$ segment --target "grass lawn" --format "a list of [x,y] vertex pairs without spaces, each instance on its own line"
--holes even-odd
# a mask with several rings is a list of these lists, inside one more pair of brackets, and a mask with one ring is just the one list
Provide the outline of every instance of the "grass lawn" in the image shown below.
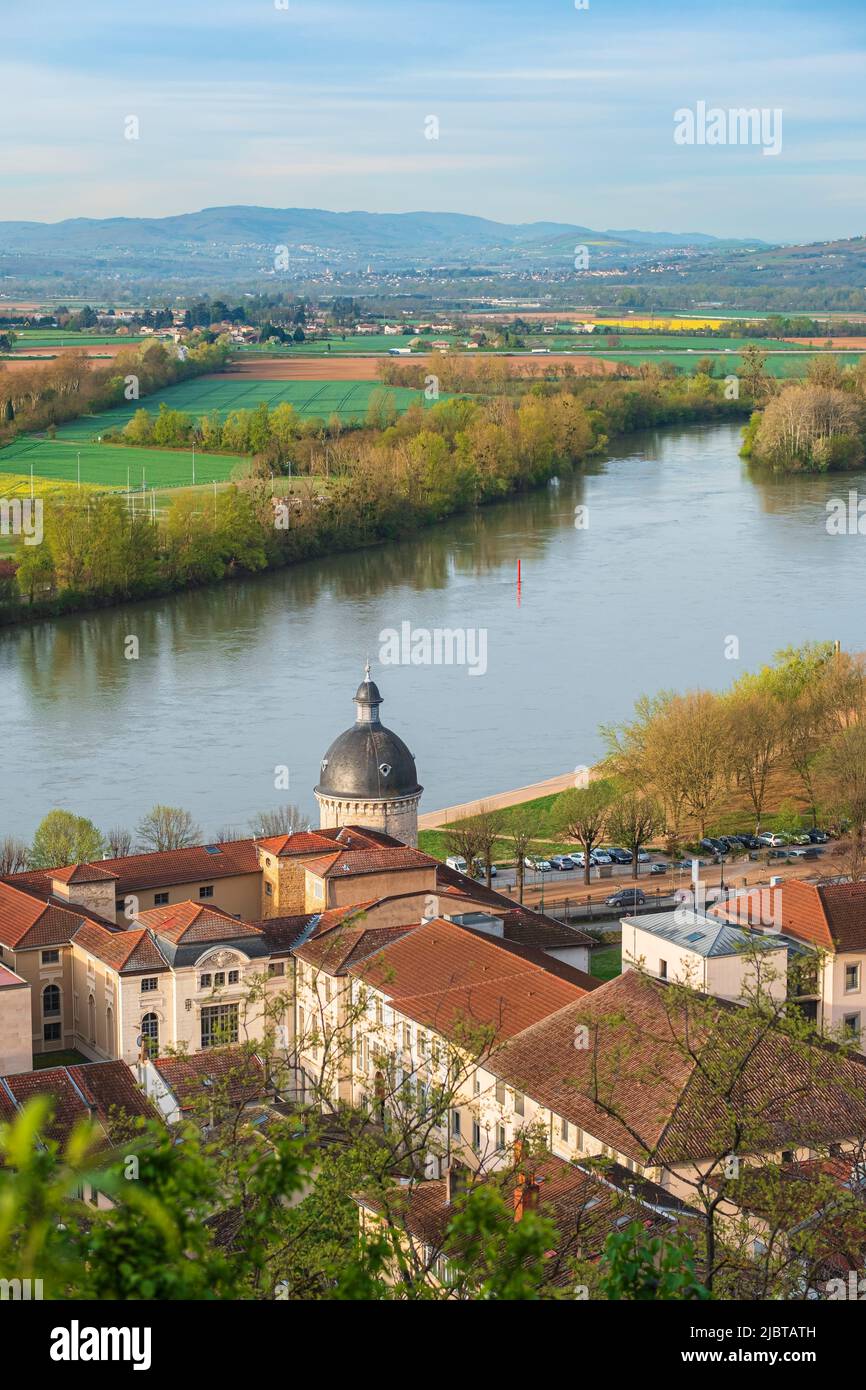
[[137,411],[143,408],[155,417],[161,403],[195,418],[217,411],[222,420],[235,409],[253,409],[263,401],[272,409],[282,402],[290,404],[301,418],[320,417],[326,421],[336,414],[344,423],[354,420],[364,423],[373,392],[387,390],[393,397],[395,408],[401,413],[414,403],[430,405],[435,402],[426,402],[423,391],[400,387],[384,387],[376,381],[295,381],[261,380],[245,377],[234,379],[216,376],[202,376],[164,389],[146,397],[95,415],[86,415],[57,427],[57,442],[91,443],[108,430],[122,429]]
[[47,1069],[52,1067],[85,1064],[91,1060],[74,1049],[54,1051],[37,1055],[33,1059],[33,1070]]
[[[65,442],[59,437],[55,441],[26,435],[0,450],[0,474],[11,474],[29,479],[31,465],[37,478],[51,478],[77,484],[79,453],[82,484],[89,483],[102,488],[126,488],[128,483],[133,489],[189,485],[192,481],[192,451],[128,447],[117,445]],[[197,451],[195,458],[196,484],[224,481],[248,470],[250,460],[234,455],[208,455]]]
[[605,981],[615,978],[621,973],[621,944],[615,944],[596,948],[591,951],[590,960],[590,974],[595,978]]

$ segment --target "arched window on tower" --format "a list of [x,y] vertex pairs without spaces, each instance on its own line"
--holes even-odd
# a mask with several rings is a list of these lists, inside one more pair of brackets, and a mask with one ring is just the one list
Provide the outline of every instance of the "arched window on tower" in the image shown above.
[[148,1013],[143,1016],[141,1023],[141,1033],[148,1057],[154,1058],[158,1055],[159,1039],[159,1023],[156,1013]]

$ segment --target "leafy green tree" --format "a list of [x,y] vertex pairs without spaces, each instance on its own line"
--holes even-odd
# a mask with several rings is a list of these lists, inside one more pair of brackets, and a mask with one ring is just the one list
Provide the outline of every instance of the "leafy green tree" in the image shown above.
[[568,838],[579,842],[584,852],[584,883],[590,884],[590,856],[603,837],[612,808],[614,789],[608,780],[592,781],[586,788],[571,788],[558,795],[552,811],[552,820]]
[[37,828],[30,851],[30,865],[34,868],[48,868],[93,861],[99,858],[103,851],[103,837],[94,824],[89,820],[62,809],[54,809],[46,815]]

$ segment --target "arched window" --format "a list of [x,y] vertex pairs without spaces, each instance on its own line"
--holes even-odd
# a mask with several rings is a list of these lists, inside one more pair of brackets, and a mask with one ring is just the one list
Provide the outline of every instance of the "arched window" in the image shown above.
[[113,1009],[109,1005],[106,1012],[106,1043],[108,1052],[113,1056],[115,1051],[114,1024]]
[[88,998],[88,1036],[91,1044],[95,1044],[96,1040],[96,1031],[95,1000],[92,994]]
[[158,1056],[159,1032],[159,1023],[156,1013],[148,1013],[143,1016],[141,1023],[141,1032],[149,1058]]
[[42,992],[43,1016],[46,1018],[59,1016],[61,1011],[61,996],[59,987],[55,984],[48,984]]

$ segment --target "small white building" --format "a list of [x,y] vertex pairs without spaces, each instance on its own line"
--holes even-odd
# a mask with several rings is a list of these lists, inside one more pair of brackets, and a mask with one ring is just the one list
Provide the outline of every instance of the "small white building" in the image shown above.
[[754,995],[758,986],[778,1000],[787,997],[787,967],[789,942],[777,935],[764,936],[685,908],[622,918],[622,970],[641,968],[655,978],[686,984],[701,992],[735,1002]]

